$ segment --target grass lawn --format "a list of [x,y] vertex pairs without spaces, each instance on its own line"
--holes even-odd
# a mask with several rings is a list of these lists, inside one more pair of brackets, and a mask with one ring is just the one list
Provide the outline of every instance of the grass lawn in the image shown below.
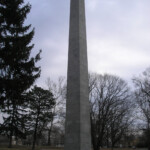
[[[0,146],[0,150],[32,150],[32,147],[26,146],[19,146],[11,148],[7,148],[6,146],[4,147]],[[65,150],[62,148],[55,148],[43,146],[42,147],[38,146],[40,147],[36,147],[35,150]],[[133,150],[135,149],[129,148],[114,148],[113,150]],[[101,150],[112,150],[110,148],[104,148]],[[148,150],[146,148],[140,149],[137,148],[136,150]]]
[[[0,146],[0,150],[32,150],[32,147],[28,146],[13,146],[13,148],[8,148],[5,146]],[[34,150],[64,150],[61,148],[53,148],[45,146],[39,146],[34,148],[36,149]]]

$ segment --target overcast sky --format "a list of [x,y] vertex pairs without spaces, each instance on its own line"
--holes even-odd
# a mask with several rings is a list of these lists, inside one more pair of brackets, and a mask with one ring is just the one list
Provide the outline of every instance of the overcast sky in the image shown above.
[[[87,37],[88,55],[88,59],[89,71],[99,73],[109,73],[117,75],[129,81],[132,77],[141,73],[148,67],[150,66],[150,9],[150,0],[85,0],[86,6],[86,17]],[[32,24],[32,27],[35,27],[35,34],[34,38],[32,42],[35,44],[34,52],[32,53],[37,53],[39,49],[42,49],[42,58],[39,64],[41,66],[42,70],[40,79],[36,83],[42,86],[45,84],[45,80],[50,76],[54,81],[59,76],[66,76],[67,70],[68,43],[69,25],[69,14],[70,0],[25,0],[25,2],[29,2],[32,6],[31,12],[28,16],[26,22],[28,24]]]

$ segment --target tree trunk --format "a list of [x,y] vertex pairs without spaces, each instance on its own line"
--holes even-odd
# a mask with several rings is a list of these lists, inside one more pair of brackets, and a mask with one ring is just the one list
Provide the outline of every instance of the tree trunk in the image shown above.
[[93,149],[96,150],[100,150],[101,148],[97,145],[93,145]]
[[53,126],[54,115],[53,117],[52,115],[51,125],[49,130],[48,131],[48,143],[47,143],[50,147],[51,145],[51,136],[50,138]]
[[37,116],[35,127],[33,139],[32,150],[35,150],[35,146],[37,133],[38,120],[38,118]]
[[113,150],[115,143],[114,145],[114,141],[113,143],[112,141],[111,150]]
[[96,136],[91,138],[93,138],[92,142],[93,146],[93,149],[95,150],[100,150],[101,148],[99,143],[98,142],[98,138]]
[[148,129],[147,133],[148,131],[147,136],[147,140],[148,146],[148,150],[150,150],[150,141],[149,143],[150,137],[150,124],[148,119]]
[[9,139],[9,144],[8,148],[12,148],[12,133]]
[[98,140],[96,136],[92,135],[92,141],[93,149],[96,150],[100,150],[99,145],[97,141]]
[[51,133],[53,125],[53,121],[50,128],[48,131],[48,145],[51,146]]
[[51,146],[51,136],[50,138],[51,134],[51,127],[48,131],[48,145]]
[[148,146],[148,150],[150,150],[150,141],[149,143],[150,137],[150,130],[148,128],[148,133],[147,140]]
[[36,126],[34,133],[33,139],[32,150],[36,149],[35,148],[36,136],[37,127]]
[[10,125],[10,133],[9,144],[8,148],[12,148],[12,137],[14,132],[13,131],[14,117],[14,110],[15,110],[13,105],[13,112],[12,121]]

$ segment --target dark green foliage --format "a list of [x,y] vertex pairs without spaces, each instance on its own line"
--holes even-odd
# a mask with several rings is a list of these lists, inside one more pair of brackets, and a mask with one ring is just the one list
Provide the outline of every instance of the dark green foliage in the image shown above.
[[30,112],[29,110],[30,121],[28,123],[29,126],[33,135],[33,148],[34,150],[37,134],[40,135],[41,135],[42,132],[47,124],[51,121],[52,117],[52,108],[54,107],[55,103],[55,101],[51,92],[47,90],[41,89],[43,88],[37,87],[36,86],[29,92],[28,96],[30,101],[29,106]]
[[32,48],[35,46],[30,44],[34,34],[34,29],[30,30],[31,25],[24,26],[24,22],[31,8],[30,4],[23,5],[24,1],[22,0],[0,0],[0,107],[3,113],[7,114],[4,120],[4,124],[0,127],[4,130],[0,130],[1,131],[6,131],[3,133],[7,133],[8,137],[10,137],[10,143],[11,141],[11,136],[23,137],[24,133],[23,134],[24,128],[24,121],[26,117],[25,115],[25,111],[23,107],[26,99],[24,94],[26,91],[34,82],[40,75],[40,67],[35,66],[36,62],[40,60],[40,52],[34,57],[30,56]]

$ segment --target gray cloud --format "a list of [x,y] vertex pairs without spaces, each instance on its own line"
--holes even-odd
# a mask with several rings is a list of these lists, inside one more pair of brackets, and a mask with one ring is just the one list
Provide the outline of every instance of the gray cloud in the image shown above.
[[[150,0],[128,0],[124,1],[120,0],[85,0],[86,4],[87,37],[88,48],[89,68],[90,71],[102,73],[106,72],[116,74],[127,79],[131,78],[135,74],[142,72],[146,67],[150,66],[150,60],[148,57],[150,54],[150,20],[149,16],[150,12],[149,5],[150,7]],[[31,23],[36,30],[35,36],[33,42],[35,46],[33,54],[37,52],[38,49],[43,49],[42,55],[42,59],[40,63],[42,70],[41,78],[38,80],[38,84],[42,85],[48,76],[54,79],[61,75],[66,76],[67,69],[68,43],[69,19],[69,6],[70,0],[29,0],[32,6],[32,10],[27,19],[26,23]]]

